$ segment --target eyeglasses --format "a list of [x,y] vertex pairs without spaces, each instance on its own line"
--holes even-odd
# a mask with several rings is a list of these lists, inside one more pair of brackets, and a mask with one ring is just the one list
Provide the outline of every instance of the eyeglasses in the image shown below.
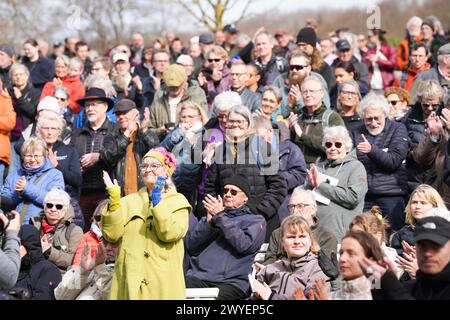
[[306,207],[310,207],[312,206],[311,204],[299,203],[297,204],[290,204],[289,203],[288,208],[290,211],[294,211],[296,209],[301,209],[299,210],[306,208]]
[[141,166],[141,170],[144,171],[148,171],[150,168],[150,171],[154,172],[163,166],[159,164],[142,164]]
[[43,155],[24,155],[24,158],[28,160],[34,159],[38,160],[36,159],[40,159],[44,157]]
[[51,127],[42,127],[39,129],[46,131],[59,131],[60,129],[61,128]]
[[96,222],[100,222],[101,220],[101,215],[96,215],[93,217]]
[[236,196],[239,192],[243,192],[241,191],[228,188],[224,188],[223,193],[223,195],[225,195],[229,193],[230,192],[232,196]]
[[342,142],[326,142],[325,145],[326,148],[328,149],[332,147],[333,145],[337,148],[340,149],[342,146],[343,145]]
[[366,122],[371,123],[373,121],[379,122],[381,119],[381,117],[368,117],[364,119]]
[[307,65],[290,65],[289,69],[292,71],[300,71],[308,67]]
[[388,99],[388,103],[392,105],[393,106],[394,106],[399,102],[401,101],[399,100],[393,100],[389,101]]
[[64,207],[64,205],[60,204],[46,203],[46,208],[51,209],[55,206],[56,209],[59,210],[63,209]]
[[62,101],[63,102],[67,101],[67,98],[55,97],[58,101]]
[[216,62],[216,63],[221,61],[223,59],[218,58],[212,59],[207,58],[209,59],[207,59],[209,63]]
[[229,123],[231,125],[237,124],[237,125],[241,126],[247,122],[247,120],[230,120],[230,119],[226,122]]
[[302,95],[315,94],[322,91],[322,89],[317,89],[319,90],[304,90],[300,93],[302,93]]
[[431,107],[432,107],[434,111],[435,110],[441,105],[439,104],[432,104],[422,103],[422,105],[421,103],[422,107],[427,108],[427,109]]
[[358,95],[357,92],[345,91],[341,91],[341,94],[349,96],[356,96]]

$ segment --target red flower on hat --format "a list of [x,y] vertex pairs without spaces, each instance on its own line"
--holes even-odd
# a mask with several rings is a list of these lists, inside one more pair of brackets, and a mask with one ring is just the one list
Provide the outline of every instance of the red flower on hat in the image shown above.
[[172,153],[167,151],[165,148],[161,147],[157,147],[150,150],[152,151],[161,153],[164,157],[164,161],[165,165],[171,168],[175,169],[177,165],[177,161],[175,157]]

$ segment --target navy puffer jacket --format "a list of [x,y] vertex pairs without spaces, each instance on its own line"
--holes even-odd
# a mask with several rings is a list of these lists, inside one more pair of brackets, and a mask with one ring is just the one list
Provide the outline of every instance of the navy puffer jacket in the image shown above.
[[356,130],[352,132],[353,143],[356,147],[361,140],[361,134],[363,134],[372,146],[371,152],[367,154],[357,151],[357,159],[362,162],[366,169],[368,181],[368,191],[367,195],[378,196],[402,196],[406,194],[408,188],[407,183],[407,175],[406,170],[403,164],[407,156],[408,150],[408,141],[406,128],[404,124],[396,122],[386,119],[384,130],[379,135],[374,136],[369,133],[364,125],[361,126]]

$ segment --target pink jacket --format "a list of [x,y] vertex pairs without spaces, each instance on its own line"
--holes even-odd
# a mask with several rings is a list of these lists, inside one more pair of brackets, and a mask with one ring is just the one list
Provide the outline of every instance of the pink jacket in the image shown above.
[[[396,67],[397,61],[396,49],[392,46],[388,44],[382,45],[380,50],[383,55],[388,59],[386,60],[378,59],[376,62],[379,66],[381,73],[382,78],[384,87],[385,88],[389,87],[393,85],[394,77],[393,73]],[[370,77],[371,79],[373,75],[373,67],[371,62],[369,58],[372,55],[376,54],[376,48],[369,48],[367,52],[363,55],[363,62],[367,64],[369,69]]]

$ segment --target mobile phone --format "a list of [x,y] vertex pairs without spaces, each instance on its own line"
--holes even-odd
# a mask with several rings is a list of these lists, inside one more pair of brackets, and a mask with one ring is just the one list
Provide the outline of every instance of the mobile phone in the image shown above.
[[442,111],[445,107],[444,103],[442,102],[441,102],[435,112],[438,117],[441,116],[442,112]]

